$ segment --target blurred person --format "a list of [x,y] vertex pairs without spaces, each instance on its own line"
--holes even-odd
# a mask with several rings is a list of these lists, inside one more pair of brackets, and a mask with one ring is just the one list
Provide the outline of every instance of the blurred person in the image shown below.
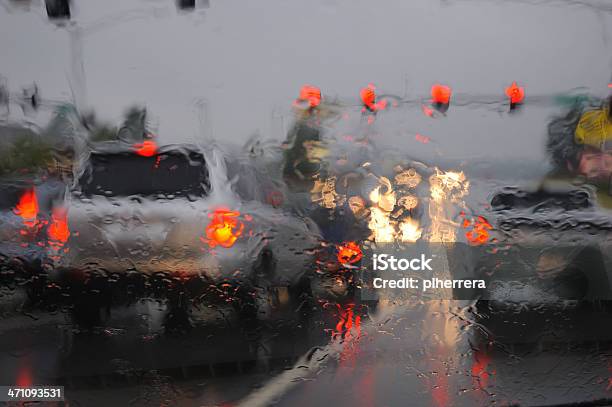
[[553,119],[548,127],[547,150],[550,156],[554,169],[549,179],[570,180],[590,184],[596,186],[598,202],[605,207],[612,208],[612,115],[610,107],[612,100],[612,95],[605,100],[576,104],[564,115]]
[[313,188],[316,177],[322,175],[323,161],[329,152],[327,144],[323,138],[323,132],[322,123],[335,115],[335,111],[328,105],[323,105],[320,88],[308,85],[304,85],[301,90],[300,95],[294,104],[296,111],[296,119],[283,144],[284,153],[283,166],[283,177],[287,185],[292,192],[304,193],[309,191]]

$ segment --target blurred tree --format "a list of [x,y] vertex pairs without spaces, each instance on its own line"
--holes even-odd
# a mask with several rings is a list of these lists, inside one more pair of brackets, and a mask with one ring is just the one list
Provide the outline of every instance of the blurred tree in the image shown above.
[[117,129],[118,128],[106,125],[102,125],[91,129],[90,141],[95,142],[109,141],[114,140],[118,140],[118,134]]
[[89,132],[89,141],[94,142],[101,142],[105,141],[118,140],[118,132],[117,128],[106,123],[102,123],[98,121],[96,116],[94,112],[90,112],[90,113],[83,115],[82,119],[81,119],[84,126]]
[[0,150],[0,175],[16,174],[21,173],[35,173],[46,168],[53,163],[53,155],[51,145],[43,141],[41,137],[24,129],[24,131],[17,135],[11,144],[3,146]]

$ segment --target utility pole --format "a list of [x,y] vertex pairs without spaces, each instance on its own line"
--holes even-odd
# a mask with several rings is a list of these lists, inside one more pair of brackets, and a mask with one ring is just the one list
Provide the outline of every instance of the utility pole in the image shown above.
[[88,107],[87,94],[87,84],[84,66],[83,43],[83,29],[76,24],[68,29],[69,41],[70,41],[71,77],[71,85],[74,102],[78,112],[81,114],[87,111]]

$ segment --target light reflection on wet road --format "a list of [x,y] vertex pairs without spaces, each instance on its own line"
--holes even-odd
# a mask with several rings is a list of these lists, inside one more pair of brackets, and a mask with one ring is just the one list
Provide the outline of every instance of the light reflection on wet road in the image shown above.
[[[514,337],[515,343],[495,343],[493,334],[483,335],[483,327],[479,327],[464,304],[457,301],[444,301],[431,303],[394,307],[390,314],[371,326],[363,327],[358,343],[344,344],[351,352],[346,356],[342,350],[323,367],[319,367],[314,374],[277,400],[279,405],[345,404],[350,405],[398,405],[410,400],[411,405],[451,406],[498,405],[550,405],[606,399],[610,397],[609,368],[611,331],[607,329],[596,329],[596,334],[578,331],[571,321],[557,314],[557,330],[548,338],[539,343],[524,343],[524,338]],[[606,323],[610,318],[606,315],[598,315],[599,323]],[[531,324],[538,323],[535,317]]]
[[[205,323],[184,334],[164,335],[155,316],[157,304],[141,305],[116,317],[97,335],[75,334],[63,315],[37,315],[38,320],[22,317],[5,318],[2,325],[3,369],[0,378],[3,382],[37,383],[60,380],[66,383],[68,397],[78,405],[108,405],[108,400],[145,406],[165,400],[172,405],[305,405],[399,405],[409,400],[412,406],[549,405],[611,398],[611,354],[612,332],[609,315],[591,312],[574,314],[570,311],[512,319],[512,323],[523,324],[529,319],[529,330],[536,336],[508,335],[513,329],[506,316],[493,321],[484,322],[474,316],[474,309],[466,301],[430,301],[400,305],[381,303],[376,314],[370,318],[332,307],[302,327],[277,321],[261,329],[258,339],[247,334],[233,321],[209,312],[200,315]],[[497,342],[495,333],[500,327],[506,331],[503,342]]]

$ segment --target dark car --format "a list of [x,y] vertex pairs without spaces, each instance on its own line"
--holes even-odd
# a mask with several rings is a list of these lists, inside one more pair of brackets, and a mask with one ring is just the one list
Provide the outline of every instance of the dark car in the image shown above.
[[487,289],[480,292],[457,292],[461,295],[499,303],[499,305],[557,303],[567,300],[612,300],[612,286],[610,282],[611,260],[609,256],[611,240],[612,218],[608,212],[597,207],[594,203],[591,189],[587,187],[547,185],[535,190],[512,187],[496,192],[491,201],[496,234],[487,244],[478,246],[459,245],[458,250],[464,251],[465,259],[471,260],[471,265],[463,269],[453,268],[456,274],[467,273],[486,280]]

